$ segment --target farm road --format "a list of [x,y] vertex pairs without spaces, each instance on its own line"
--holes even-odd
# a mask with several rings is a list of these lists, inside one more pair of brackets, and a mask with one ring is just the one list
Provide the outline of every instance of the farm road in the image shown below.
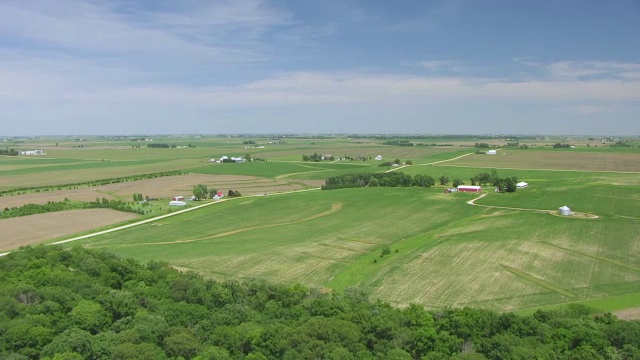
[[[456,160],[469,155],[471,155],[474,153],[468,153],[454,158],[442,160],[430,163],[422,164],[417,164],[414,166],[427,166],[441,163]],[[405,165],[397,167],[388,170],[384,172],[386,173],[392,172],[413,165]]]
[[[484,205],[476,204],[475,202],[490,194],[484,193],[478,197],[471,200],[467,201],[467,204],[475,206],[483,207],[487,208],[506,209],[510,210],[529,211],[553,214],[553,210],[541,209],[522,208],[514,207],[495,206],[489,205]],[[580,215],[584,215],[584,218],[595,219],[600,216],[586,213],[579,213]]]
[[[148,219],[125,225],[101,231],[80,236],[51,243],[51,245],[57,245],[75,241],[113,232],[133,227],[163,219],[169,217],[178,215],[187,212],[196,210],[208,206],[231,200],[232,199],[226,198],[213,202],[207,203],[190,208],[178,211]],[[297,190],[285,192],[268,194],[261,194],[243,197],[244,198],[258,196],[269,196],[282,195],[301,192],[318,190],[321,188],[310,188],[312,189]],[[8,255],[10,252],[1,253],[0,256]]]

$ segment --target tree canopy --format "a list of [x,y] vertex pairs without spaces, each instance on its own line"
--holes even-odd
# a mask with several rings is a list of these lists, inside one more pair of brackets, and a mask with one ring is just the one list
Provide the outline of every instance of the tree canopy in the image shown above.
[[0,359],[376,359],[636,359],[640,357],[640,322],[619,320],[609,313],[596,314],[586,307],[574,304],[563,310],[538,311],[531,316],[519,316],[509,313],[502,314],[474,308],[427,310],[417,304],[398,309],[387,303],[370,300],[366,293],[354,288],[328,293],[299,285],[275,285],[258,279],[214,281],[191,272],[181,273],[166,263],[152,261],[146,264],[118,257],[110,253],[77,247],[67,250],[54,246],[24,247],[0,259]]

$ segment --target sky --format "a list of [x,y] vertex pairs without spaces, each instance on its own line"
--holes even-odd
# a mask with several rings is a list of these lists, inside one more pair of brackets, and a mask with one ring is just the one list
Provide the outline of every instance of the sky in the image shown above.
[[331,133],[640,135],[640,0],[428,0],[332,0],[121,0],[0,0],[0,136],[75,134],[82,135],[278,133]]

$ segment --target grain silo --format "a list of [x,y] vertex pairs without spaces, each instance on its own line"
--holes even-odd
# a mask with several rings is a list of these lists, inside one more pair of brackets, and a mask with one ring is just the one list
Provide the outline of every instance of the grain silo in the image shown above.
[[571,215],[571,209],[565,205],[559,208],[560,215],[567,216]]

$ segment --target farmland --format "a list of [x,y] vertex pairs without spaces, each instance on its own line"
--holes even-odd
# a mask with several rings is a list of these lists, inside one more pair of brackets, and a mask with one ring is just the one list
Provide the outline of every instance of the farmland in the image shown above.
[[[245,196],[179,215],[73,243],[106,250],[145,261],[164,259],[179,269],[192,270],[215,279],[261,278],[282,283],[298,282],[321,289],[344,289],[357,286],[374,296],[399,306],[417,303],[433,309],[449,306],[473,306],[505,311],[530,309],[579,302],[592,303],[603,310],[640,307],[636,295],[640,293],[640,223],[640,151],[610,151],[606,148],[570,151],[546,148],[502,150],[508,155],[477,155],[467,142],[443,147],[381,145],[381,141],[370,139],[293,139],[261,149],[244,149],[239,139],[215,138],[182,140],[197,145],[193,148],[169,149],[130,148],[130,144],[104,143],[79,149],[64,146],[48,151],[47,158],[0,158],[0,184],[9,189],[19,184],[44,185],[69,183],[71,179],[95,179],[177,169],[189,174],[92,187],[0,197],[2,207],[25,202],[43,202],[56,197],[79,199],[101,197],[128,199],[138,191],[161,199],[179,193],[187,196],[194,184],[205,184],[211,188],[239,190]],[[381,172],[389,169],[368,158],[380,154],[387,160],[411,160],[415,165],[396,170],[412,175],[423,174],[469,182],[469,178],[488,169],[497,169],[500,176],[514,176],[530,185],[512,194],[493,193],[491,186],[476,207],[466,203],[477,195],[460,193],[444,194],[441,188],[365,188],[284,193],[315,187],[326,177],[359,172]],[[302,162],[299,155],[315,153],[339,156],[363,156],[365,161]],[[237,164],[211,164],[207,159],[227,155],[242,155],[247,152],[266,161]],[[536,210],[556,210],[566,204],[575,211],[592,214],[598,219],[553,216]],[[385,245],[390,252],[381,257]],[[624,306],[615,302],[624,297]]]
[[138,216],[134,214],[107,209],[85,209],[83,210],[73,210],[6,219],[1,220],[3,229],[0,235],[0,250],[5,249],[10,249],[29,244],[35,244],[49,239],[71,235],[79,232],[83,232],[137,218]]

